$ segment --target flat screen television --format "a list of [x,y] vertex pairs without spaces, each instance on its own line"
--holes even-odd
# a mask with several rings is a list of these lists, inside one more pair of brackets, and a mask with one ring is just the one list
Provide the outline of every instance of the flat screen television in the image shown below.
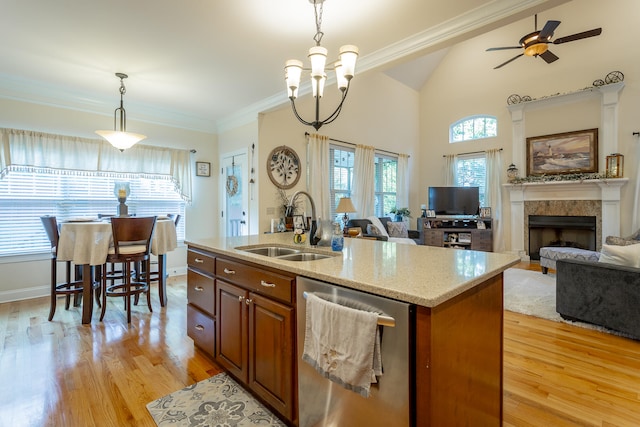
[[434,210],[437,215],[477,215],[479,210],[479,187],[453,187],[429,187],[428,195],[429,199],[429,209]]

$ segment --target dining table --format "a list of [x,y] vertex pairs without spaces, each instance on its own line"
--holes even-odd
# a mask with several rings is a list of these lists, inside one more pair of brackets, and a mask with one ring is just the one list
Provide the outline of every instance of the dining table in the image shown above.
[[[93,308],[92,287],[93,289],[91,267],[101,266],[105,264],[109,249],[112,243],[112,228],[108,218],[104,220],[85,218],[78,218],[60,222],[60,234],[56,258],[60,261],[72,261],[77,267],[82,266],[83,293],[82,304],[82,324],[91,323]],[[166,254],[177,247],[177,235],[174,221],[165,217],[158,217],[153,233],[151,244],[151,252],[158,257],[159,281],[159,297],[161,306],[165,306],[167,301],[166,286]]]

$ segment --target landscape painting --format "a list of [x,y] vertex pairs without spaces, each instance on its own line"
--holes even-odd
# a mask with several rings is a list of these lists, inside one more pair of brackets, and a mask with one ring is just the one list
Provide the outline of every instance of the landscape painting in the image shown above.
[[571,174],[576,173],[590,173],[598,171],[598,128],[527,138],[527,175]]

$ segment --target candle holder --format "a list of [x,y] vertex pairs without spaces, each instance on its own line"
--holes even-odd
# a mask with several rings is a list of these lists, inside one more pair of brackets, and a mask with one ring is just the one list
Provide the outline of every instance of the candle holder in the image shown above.
[[624,156],[619,153],[613,153],[610,155],[606,156],[606,173],[607,177],[615,178],[619,178],[623,177]]
[[114,189],[114,194],[119,202],[117,209],[117,215],[121,217],[129,216],[128,213],[128,206],[125,204],[126,200],[130,193],[130,186],[129,182],[115,182]]

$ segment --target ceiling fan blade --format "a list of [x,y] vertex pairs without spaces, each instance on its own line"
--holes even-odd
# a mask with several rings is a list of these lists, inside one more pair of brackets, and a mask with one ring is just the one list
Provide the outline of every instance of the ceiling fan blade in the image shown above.
[[516,55],[516,56],[501,64],[493,68],[496,69],[500,68],[507,64],[524,55],[524,53],[520,53],[522,54]]
[[538,38],[540,40],[544,40],[550,38],[557,27],[560,25],[561,21],[549,20],[540,32]]
[[521,46],[511,46],[507,47],[495,47],[486,49],[486,51],[492,51],[503,50],[516,49],[520,49],[523,47]]
[[542,59],[544,59],[547,63],[551,63],[559,59],[559,57],[552,53],[552,52],[548,50],[543,53],[539,55]]
[[600,35],[602,31],[601,27],[591,30],[559,38],[554,40],[552,44],[560,44],[573,41],[591,37]]

